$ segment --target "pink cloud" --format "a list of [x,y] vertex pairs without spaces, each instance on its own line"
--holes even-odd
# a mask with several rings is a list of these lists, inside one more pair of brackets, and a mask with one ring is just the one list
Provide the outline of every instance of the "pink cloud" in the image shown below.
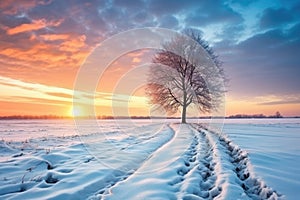
[[52,1],[34,0],[24,0],[20,1],[12,0],[2,0],[4,1],[0,1],[0,9],[2,9],[4,14],[7,14],[12,15],[16,14],[21,11],[23,11],[23,12],[35,7],[38,5],[46,5],[50,3]]

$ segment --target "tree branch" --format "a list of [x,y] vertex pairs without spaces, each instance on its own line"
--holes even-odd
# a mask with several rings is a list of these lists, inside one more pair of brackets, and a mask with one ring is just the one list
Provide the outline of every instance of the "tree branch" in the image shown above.
[[183,104],[179,101],[177,99],[173,94],[170,88],[167,88],[169,92],[169,93],[175,101],[181,105],[182,107]]

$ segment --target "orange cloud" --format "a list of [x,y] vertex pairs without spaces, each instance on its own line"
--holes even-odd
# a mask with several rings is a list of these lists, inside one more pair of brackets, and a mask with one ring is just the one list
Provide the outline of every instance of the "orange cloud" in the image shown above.
[[65,55],[58,53],[60,52],[51,51],[51,46],[46,44],[38,44],[27,50],[22,50],[15,48],[8,48],[1,51],[0,52],[1,55],[5,55],[5,56],[14,58],[14,59],[18,58],[19,60],[33,62],[33,61],[50,62],[48,63],[60,61],[65,59]]
[[38,36],[44,40],[49,41],[61,40],[65,40],[69,38],[70,36],[66,34],[46,34],[44,35],[43,35]]
[[13,28],[7,29],[7,31],[6,31],[8,35],[12,35],[24,32],[32,31],[37,30],[44,28],[48,26],[59,26],[62,22],[62,20],[58,21],[52,21],[48,22],[44,19],[39,19],[41,20],[33,20],[32,23],[28,24],[22,24]]
[[[46,85],[37,83],[32,83],[1,76],[0,77],[0,91],[2,91],[0,95],[0,113],[6,113],[5,116],[11,113],[4,105],[13,104],[22,112],[26,111],[28,114],[38,112],[41,114],[49,114],[48,107],[49,105],[63,108],[60,110],[68,111],[67,113],[60,112],[56,114],[63,115],[69,114],[69,111],[72,105],[73,100],[75,100],[77,104],[75,105],[82,105],[82,107],[87,109],[90,107],[85,104],[95,98],[95,107],[102,108],[107,107],[111,107],[112,105],[113,94],[111,93],[95,92],[97,93],[89,93],[77,91],[76,95],[73,99],[73,95],[74,91],[71,89]],[[118,94],[114,94],[114,106],[126,108],[129,104],[129,107],[137,108],[141,108],[145,107],[145,97],[142,97],[133,95],[129,97],[126,95]],[[40,104],[47,105],[42,109],[38,110],[34,110],[34,106],[32,109],[28,110],[26,105],[24,108],[24,104],[28,104],[36,105]],[[127,100],[129,99],[130,101],[127,106]],[[110,115],[112,113],[104,113]]]
[[133,64],[134,63],[140,63],[141,62],[141,58],[135,57],[132,59]]
[[0,110],[0,115],[4,116],[11,115],[42,115],[46,114],[61,115],[67,115],[70,108],[67,106],[57,105],[50,102],[45,105],[46,104],[41,102],[37,103],[36,101],[34,102],[29,102],[19,101],[21,102],[2,101],[0,100],[1,109]]
[[[49,84],[61,87],[69,88],[73,86],[74,79],[76,76],[77,70],[84,60],[89,53],[89,47],[80,48],[79,51],[72,53],[64,51],[59,50],[60,46],[56,43],[36,43],[36,44],[27,49],[22,49],[15,47],[10,47],[0,50],[0,68],[5,69],[1,71],[0,75],[17,79],[26,80],[30,82],[38,82],[44,84]],[[38,42],[42,42],[39,39]],[[61,44],[64,42],[60,42]]]
[[81,48],[85,46],[86,35],[82,35],[74,39],[68,40],[62,43],[59,49],[62,51],[72,52],[76,52]]
[[[13,66],[10,69],[16,68],[18,66],[27,66],[31,68],[38,68],[42,65],[44,69],[49,68],[54,68],[63,66],[67,67],[71,66],[73,68],[78,67],[87,55],[88,55],[89,51],[88,49],[80,49],[85,46],[85,36],[81,36],[78,38],[64,41],[60,46],[49,44],[43,43],[39,43],[33,46],[29,49],[24,50],[17,48],[7,48],[0,51],[0,55],[7,57],[2,60],[3,64],[5,59],[5,65]],[[50,36],[51,39],[56,38],[61,38],[68,37],[68,35],[64,35],[55,37]],[[74,52],[71,56],[68,52]]]
[[50,3],[51,1],[30,0],[14,1],[16,0],[14,0],[2,0],[4,1],[0,1],[0,7],[2,10],[4,14],[10,14],[8,15],[16,14],[20,11],[25,11],[30,9],[38,5],[45,5]]
[[45,92],[45,94],[53,96],[61,97],[66,98],[68,98],[72,99],[73,97],[73,95],[71,94],[64,93],[60,92],[62,93],[56,92]]

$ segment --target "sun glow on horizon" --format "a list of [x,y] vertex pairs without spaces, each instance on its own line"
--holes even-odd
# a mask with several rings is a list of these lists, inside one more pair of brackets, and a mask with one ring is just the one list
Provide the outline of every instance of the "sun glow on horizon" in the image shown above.
[[84,109],[80,107],[76,107],[72,106],[69,110],[69,111],[68,115],[74,118],[77,117],[82,117],[87,116],[85,112],[84,113]]
[[[74,117],[83,117],[95,115],[98,116],[125,116],[130,115],[134,116],[149,115],[149,106],[147,97],[144,94],[143,88],[137,89],[130,94],[121,94],[117,93],[113,94],[109,92],[96,92],[95,95],[96,96],[78,92],[78,98],[75,98],[76,102],[76,106],[72,106],[73,98],[73,90],[54,86],[28,82],[1,76],[0,77],[0,85],[1,93],[0,98],[1,106],[0,115],[4,116],[11,115],[48,115],[46,114]],[[299,95],[286,95],[280,96],[270,95],[248,98],[244,98],[227,95],[226,102],[226,111],[227,115],[242,114],[260,114],[271,115],[278,111],[284,116],[299,116]],[[95,98],[95,101],[91,101],[91,98]],[[88,105],[89,102],[95,105]]]

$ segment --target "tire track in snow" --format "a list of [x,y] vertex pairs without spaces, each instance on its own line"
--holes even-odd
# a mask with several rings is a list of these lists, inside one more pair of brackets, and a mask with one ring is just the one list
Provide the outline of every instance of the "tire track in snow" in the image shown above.
[[180,184],[180,190],[178,195],[178,199],[188,200],[189,199],[213,199],[218,196],[221,192],[222,188],[216,184],[217,174],[215,170],[215,165],[216,165],[213,153],[213,147],[210,141],[206,136],[204,132],[199,132],[191,126],[190,128],[194,135],[193,139],[189,147],[183,155],[184,165],[177,170],[177,174],[181,176],[173,180],[170,184],[176,185]]
[[[248,198],[256,200],[268,199],[271,200],[284,199],[283,195],[279,194],[274,190],[266,185],[263,181],[256,177],[253,172],[251,163],[248,156],[247,152],[243,150],[232,142],[228,137],[223,134],[221,135],[209,130],[205,126],[198,125],[199,132],[203,131],[211,138],[210,140],[214,141],[215,145],[217,149],[223,151],[220,153],[225,153],[229,162],[231,166],[232,173],[238,178],[236,182],[238,185],[247,196]],[[220,154],[218,156],[222,157],[224,155]],[[219,153],[217,151],[214,153]]]
[[193,134],[188,126],[189,125],[175,124],[171,124],[170,127],[174,132],[174,137],[167,143],[156,151],[138,168],[136,172],[129,177],[124,181],[119,182],[107,192],[108,194],[103,195],[103,199],[117,199],[115,200],[124,199],[165,199],[174,200],[179,199],[178,195],[183,177],[182,175],[188,171],[190,167],[186,166],[183,156],[193,140]]
[[[189,126],[187,124],[184,128],[177,131],[174,137],[150,155],[146,161],[134,173],[127,176],[122,176],[119,181],[114,182],[102,194],[95,197],[106,199],[135,199],[181,199],[185,200],[194,199],[241,199],[246,200],[275,199],[284,199],[277,192],[268,187],[261,181],[255,177],[251,169],[251,164],[246,153],[236,146],[225,136],[221,136],[198,125]],[[166,162],[166,167],[157,171],[157,173],[147,173],[149,169],[154,169],[161,166],[160,162]]]
[[124,171],[124,172],[116,176],[115,179],[111,180],[112,181],[107,182],[106,186],[100,188],[98,192],[94,195],[89,198],[90,199],[104,199],[110,192],[113,187],[122,182],[124,182],[138,170],[151,156],[160,149],[162,148],[171,141],[174,137],[175,131],[168,125],[165,126],[165,127],[160,130],[155,134],[148,137],[143,138],[143,141],[139,141],[126,146],[126,147],[121,149],[121,150],[125,150],[129,148],[130,147],[134,147],[134,145],[145,145],[144,142],[149,143],[154,142],[155,144],[155,139],[160,139],[159,135],[164,134],[163,132],[167,131],[171,131],[173,136],[166,139],[165,138],[163,143],[162,143],[150,152],[148,153],[147,157],[142,159],[143,161],[139,163],[139,166],[127,172]]

